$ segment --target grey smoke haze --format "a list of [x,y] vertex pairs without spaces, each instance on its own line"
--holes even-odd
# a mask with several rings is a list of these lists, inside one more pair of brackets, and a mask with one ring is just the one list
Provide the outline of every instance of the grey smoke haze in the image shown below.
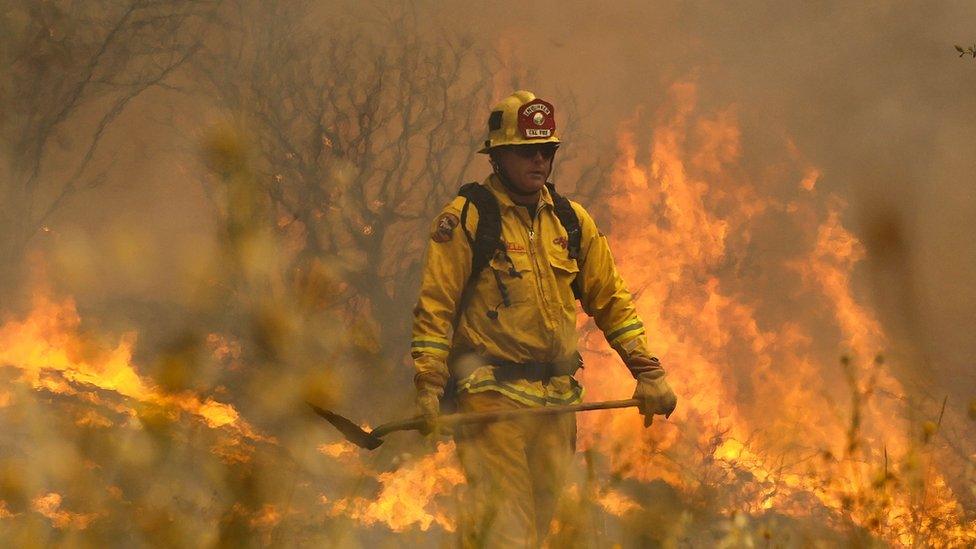
[[[822,170],[817,190],[847,200],[844,222],[866,245],[868,254],[854,275],[858,299],[879,313],[891,342],[892,366],[913,397],[939,402],[948,394],[948,412],[960,418],[976,394],[976,313],[976,249],[970,236],[976,232],[976,110],[971,102],[976,85],[976,60],[958,57],[952,45],[976,43],[976,2],[898,4],[735,2],[614,2],[608,5],[574,1],[468,3],[453,1],[419,1],[411,8],[432,37],[447,31],[469,33],[480,47],[496,52],[507,71],[494,76],[496,100],[518,86],[553,101],[561,117],[575,111],[580,125],[564,148],[587,156],[613,152],[620,125],[632,121],[649,124],[637,137],[645,145],[654,130],[644,115],[668,104],[668,88],[677,81],[695,81],[703,113],[732,108],[742,129],[744,172],[760,173],[791,139],[805,162]],[[197,166],[201,135],[224,116],[204,98],[155,89],[137,99],[119,120],[105,144],[117,161],[111,182],[74,198],[35,241],[57,240],[54,250],[70,250],[59,262],[75,262],[71,273],[57,279],[86,312],[120,303],[147,301],[193,306],[187,274],[202,270],[216,252],[214,221]],[[323,22],[338,14],[368,23],[382,17],[387,4],[338,1],[313,7]],[[388,401],[409,401],[409,367],[404,364],[402,391]],[[487,167],[478,159],[466,177],[481,178]],[[777,245],[790,235],[765,235],[756,239]]]
[[[679,3],[615,2],[608,5],[561,1],[532,3],[498,2],[473,7],[466,2],[423,2],[414,6],[418,20],[427,21],[432,35],[447,29],[470,33],[478,44],[498,52],[513,74],[497,76],[499,91],[518,85],[560,102],[574,96],[582,119],[579,134],[611,147],[619,125],[641,109],[653,110],[664,102],[669,84],[688,78],[698,83],[702,108],[734,107],[742,125],[744,146],[761,151],[764,145],[791,137],[806,159],[823,171],[818,186],[850,201],[846,221],[869,247],[869,261],[861,273],[865,295],[882,314],[897,351],[922,362],[916,376],[935,393],[951,391],[953,404],[960,407],[976,393],[976,371],[971,366],[976,350],[976,250],[969,241],[976,228],[976,155],[972,147],[976,117],[970,98],[976,86],[976,62],[956,56],[952,44],[976,41],[976,3],[845,3],[699,2]],[[107,292],[93,280],[109,281],[111,293],[149,294],[179,300],[182,287],[171,278],[173,266],[187,259],[186,249],[207,249],[208,213],[196,178],[181,169],[180,148],[187,145],[154,122],[174,106],[184,121],[200,113],[200,106],[155,90],[130,109],[110,142],[122,155],[126,176],[75,200],[54,225],[68,235],[79,225],[97,246],[125,247],[123,233],[140,226],[164,253],[148,255],[140,272],[119,272],[108,265],[92,266],[89,279],[79,281],[78,294]],[[382,16],[383,4],[372,7],[337,3],[319,7],[323,19],[338,11],[368,20]],[[481,166],[470,175],[481,177]]]
[[[757,151],[791,137],[804,158],[823,171],[818,187],[849,200],[845,221],[869,247],[869,259],[858,274],[864,296],[882,314],[895,352],[919,364],[919,369],[901,373],[916,380],[934,395],[949,392],[957,410],[976,394],[976,371],[971,366],[976,350],[976,250],[969,241],[976,228],[976,155],[972,148],[976,119],[970,96],[976,87],[976,62],[956,56],[952,44],[976,41],[976,3],[851,4],[847,3],[676,3],[616,2],[609,5],[562,1],[533,3],[499,2],[472,7],[465,2],[426,2],[415,5],[418,20],[427,21],[432,35],[447,29],[470,33],[478,44],[497,51],[512,75],[497,75],[495,85],[506,93],[511,86],[529,88],[559,104],[572,96],[582,117],[579,134],[611,148],[619,125],[641,109],[652,111],[667,100],[666,90],[675,80],[695,80],[703,109],[733,107],[743,128],[743,146]],[[106,265],[93,268],[115,293],[151,294],[180,301],[181,286],[172,280],[172,269],[187,258],[187,249],[206,250],[207,210],[196,178],[180,169],[180,148],[187,146],[153,121],[174,106],[184,121],[207,109],[156,90],[131,109],[113,139],[118,150],[132,155],[124,161],[127,177],[75,200],[58,222],[65,233],[78,224],[98,242],[119,242],[118,233],[141,227],[164,253],[149,255],[141,272],[119,272]],[[324,20],[337,11],[370,20],[382,16],[383,3],[374,7],[334,4],[319,7]],[[82,300],[86,291],[106,295],[104,286],[85,279],[78,289]],[[481,177],[481,165],[469,175]]]
[[521,65],[535,67],[523,85],[545,95],[575,94],[585,115],[582,132],[611,142],[619,123],[641,107],[652,110],[666,100],[666,87],[678,79],[695,79],[705,108],[735,105],[743,127],[744,147],[761,147],[790,135],[803,155],[824,173],[817,185],[850,201],[846,222],[869,248],[866,296],[883,315],[896,351],[925,362],[915,374],[934,383],[936,392],[952,390],[957,408],[976,395],[976,369],[971,368],[976,349],[976,249],[969,242],[976,229],[976,157],[971,144],[976,132],[976,112],[970,100],[976,87],[976,61],[957,57],[952,45],[976,42],[976,4],[971,3],[617,2],[601,5],[585,2],[495,3],[472,10],[467,4],[430,3],[438,25],[468,29]]

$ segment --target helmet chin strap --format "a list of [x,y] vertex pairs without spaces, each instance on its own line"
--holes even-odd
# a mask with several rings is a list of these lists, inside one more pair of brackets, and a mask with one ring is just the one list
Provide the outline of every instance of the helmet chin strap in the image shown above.
[[[529,192],[527,192],[517,188],[511,181],[507,175],[494,159],[490,159],[490,163],[493,168],[493,170],[507,190],[512,193],[521,196],[532,196],[538,193],[538,190]],[[553,170],[551,165],[549,174],[550,176]]]

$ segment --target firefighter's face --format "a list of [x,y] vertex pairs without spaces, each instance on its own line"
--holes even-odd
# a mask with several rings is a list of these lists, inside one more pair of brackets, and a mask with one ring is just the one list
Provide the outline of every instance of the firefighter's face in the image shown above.
[[509,179],[512,185],[524,193],[530,193],[540,190],[547,180],[551,172],[554,155],[558,145],[554,143],[542,143],[544,144],[520,145],[499,147],[493,156],[498,165]]

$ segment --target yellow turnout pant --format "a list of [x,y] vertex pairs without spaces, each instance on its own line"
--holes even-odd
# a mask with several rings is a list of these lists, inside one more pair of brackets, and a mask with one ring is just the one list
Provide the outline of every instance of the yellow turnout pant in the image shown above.
[[[458,454],[469,484],[461,501],[459,532],[462,547],[536,547],[548,531],[558,498],[566,484],[566,478],[575,450],[576,422],[573,413],[552,416],[528,417],[485,424],[459,427],[456,436]],[[462,393],[459,398],[461,412],[480,412],[528,407],[493,390],[479,393]]]

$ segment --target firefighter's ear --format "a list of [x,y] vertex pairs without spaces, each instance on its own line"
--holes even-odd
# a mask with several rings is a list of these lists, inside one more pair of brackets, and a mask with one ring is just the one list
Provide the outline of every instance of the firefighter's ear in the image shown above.
[[489,162],[494,172],[500,174],[501,170],[495,151],[489,151]]

